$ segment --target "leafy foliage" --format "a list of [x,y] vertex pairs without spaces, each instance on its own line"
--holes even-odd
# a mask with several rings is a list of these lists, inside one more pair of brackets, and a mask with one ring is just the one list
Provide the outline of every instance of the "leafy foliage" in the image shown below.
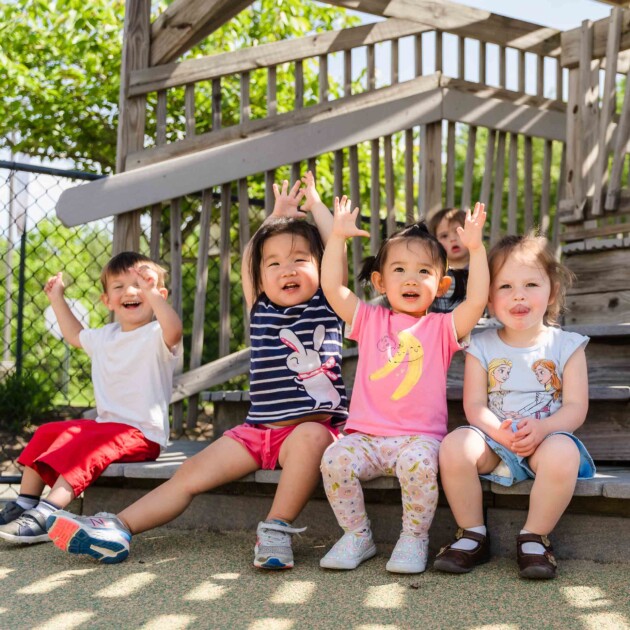
[[26,426],[35,421],[44,419],[52,404],[52,397],[50,389],[46,387],[46,383],[31,373],[26,372],[18,375],[15,371],[0,379],[0,431],[6,431],[14,435],[22,431]]

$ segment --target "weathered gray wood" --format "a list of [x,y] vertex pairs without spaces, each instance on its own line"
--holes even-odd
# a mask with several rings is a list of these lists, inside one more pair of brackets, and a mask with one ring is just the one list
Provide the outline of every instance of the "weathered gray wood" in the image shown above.
[[251,0],[174,0],[155,21],[151,28],[151,66],[156,66],[173,60],[191,48],[251,4]]
[[391,43],[391,84],[395,84],[399,82],[399,39],[394,39]]
[[[237,181],[237,190],[239,210],[239,247],[241,266],[243,261],[245,248],[250,239],[249,193],[247,179],[244,178]],[[250,320],[249,313],[244,296],[243,297],[244,342],[248,346],[250,342]],[[294,182],[296,177],[292,177]]]
[[472,188],[474,175],[474,165],[476,150],[477,126],[469,126],[468,133],[466,156],[466,160],[464,170],[464,176],[461,202],[460,207],[465,210],[471,207]]
[[503,132],[498,133],[494,186],[492,204],[491,227],[490,242],[492,246],[498,241],[501,235],[502,214],[503,202],[504,179],[506,134]]
[[560,171],[557,183],[556,200],[557,205],[553,220],[551,244],[552,248],[557,260],[561,260],[561,243],[560,230],[561,232],[560,220],[559,201],[565,197],[566,175],[566,165],[567,147],[565,142],[561,146],[561,154]]
[[521,50],[522,51],[518,51],[518,91],[524,94],[526,87],[526,73],[525,56],[525,52]]
[[343,50],[343,76],[344,96],[346,97],[352,94],[352,50]]
[[[529,136],[525,136],[524,139],[524,215],[524,229],[526,233],[533,228],[534,222],[533,195],[533,161],[532,138]],[[543,169],[543,179],[544,177],[544,167]],[[542,205],[541,212],[542,214]]]
[[221,127],[221,78],[213,79],[212,84],[212,93],[211,97],[212,101],[212,131],[217,132]]
[[275,197],[273,189],[273,185],[275,182],[275,169],[265,171],[265,212],[268,217],[272,213],[275,202]]
[[435,30],[435,72],[443,72],[443,39],[441,30]]
[[[205,312],[208,278],[208,257],[210,245],[210,229],[213,198],[213,191],[206,188],[203,192],[199,228],[199,236],[193,316],[193,323],[190,352],[190,370],[200,367],[202,358],[204,335]],[[186,424],[188,429],[196,427],[198,412],[198,396],[194,395],[189,400]]]
[[380,141],[378,139],[370,141],[370,252],[373,256],[376,254],[380,245],[381,238],[380,231]]
[[135,96],[159,90],[212,79],[290,62],[300,63],[305,59],[348,50],[353,48],[429,31],[431,27],[404,20],[389,19],[382,22],[336,31],[326,32],[295,40],[287,40],[264,44],[231,52],[148,68],[140,72],[133,72],[130,77],[129,96]]
[[422,43],[422,34],[417,34],[414,38],[414,75],[417,77],[423,75],[423,66]]
[[151,221],[150,244],[150,258],[155,261],[160,261],[161,230],[162,204],[154,204],[151,209]]
[[[354,145],[349,147],[348,152],[349,173],[350,183],[350,194],[353,206],[362,208],[360,194],[360,182],[358,152],[358,147]],[[352,275],[354,291],[358,295],[362,295],[359,283],[357,278],[360,271],[362,256],[362,239],[355,236],[352,240],[352,269],[348,276]],[[356,224],[360,225],[359,217]]]
[[299,109],[303,107],[304,101],[304,85],[303,62],[299,60],[295,62],[295,106],[294,104],[295,109]]
[[422,218],[429,217],[442,207],[442,165],[441,161],[442,151],[442,125],[440,121],[423,126],[423,135],[420,149],[422,164],[422,185],[420,191]]
[[487,46],[484,41],[479,41],[479,83],[484,84],[486,83],[487,67],[486,69]]
[[552,151],[552,141],[545,141],[543,152],[542,181],[540,206],[539,225],[540,230],[543,235],[547,236],[550,229],[550,201],[551,179]]
[[195,108],[195,84],[188,84],[185,88],[185,126],[186,136],[188,137],[196,135]]
[[166,144],[166,128],[167,106],[167,93],[164,89],[157,93],[156,124],[156,145],[159,146]]
[[385,184],[386,227],[386,233],[388,237],[396,230],[395,199],[395,188],[392,141],[392,136],[386,136],[384,139],[384,162]]
[[626,322],[630,321],[630,290],[614,290],[612,291],[568,296],[567,303],[570,310],[566,320],[572,323],[595,324]]
[[413,129],[406,129],[404,133],[405,145],[405,205],[406,215],[405,219],[407,224],[413,223],[414,219],[414,162],[413,158],[414,154],[414,148]]
[[267,117],[273,117],[277,115],[277,66],[271,66],[268,68],[267,93]]
[[466,70],[465,61],[466,57],[465,50],[465,38],[459,35],[458,40],[458,57],[457,74],[458,78],[465,80],[466,76]]
[[598,141],[599,149],[594,176],[594,192],[592,208],[593,216],[603,215],[604,206],[602,192],[608,178],[608,159],[612,134],[611,124],[616,106],[616,84],[617,62],[621,32],[622,12],[621,8],[613,8],[609,24],[609,31],[606,54],[607,64],[605,75],[604,90],[600,115],[599,137]]
[[430,0],[324,0],[325,2],[350,9],[385,17],[393,17],[418,22],[449,33],[524,50],[538,54],[555,57],[560,56],[560,31],[516,19],[494,14],[462,4],[441,0],[439,5]]
[[489,207],[492,180],[494,164],[496,133],[493,129],[489,129],[488,134],[486,148],[485,152],[484,169],[479,201]]
[[556,59],[556,72],[555,95],[556,100],[564,100],[563,89],[563,69],[561,64],[560,59]]
[[[577,277],[577,281],[569,293],[582,295],[599,291],[617,291],[630,290],[630,275],[628,274],[627,263],[628,249],[615,249],[606,251],[582,253],[568,256],[566,262]],[[606,282],[601,282],[604,277]]]
[[250,72],[243,72],[240,76],[240,99],[239,106],[240,122],[243,123],[247,122],[251,116],[250,91]]
[[[622,109],[616,133],[615,145],[610,178],[605,204],[605,209],[609,211],[618,209],[621,191],[621,179],[623,170],[623,166],[626,155],[626,148],[630,134],[630,89],[626,87]],[[630,86],[630,70],[626,76],[626,86]]]
[[507,233],[512,235],[517,233],[518,193],[518,138],[517,134],[510,134],[509,157],[508,188],[508,212]]
[[545,80],[544,73],[544,56],[538,55],[536,59],[537,61],[537,69],[536,80],[537,78],[536,94],[541,97],[545,96],[544,95],[544,84]]
[[450,121],[447,127],[447,142],[446,157],[447,161],[446,168],[446,207],[455,207],[455,135],[456,131],[454,122]]
[[[181,202],[181,198],[175,198],[171,200],[170,209],[170,266],[171,288],[171,302],[174,309],[181,318],[183,313],[182,302],[182,263]],[[172,421],[173,431],[180,433],[183,428],[183,407],[181,403],[176,403],[172,409]],[[182,367],[177,367],[176,374],[180,372]]]
[[229,355],[231,334],[230,319],[230,286],[231,252],[230,232],[231,224],[231,184],[224,184],[221,188],[220,238],[219,242],[220,262],[220,274],[219,299],[220,303],[219,322],[219,357]]
[[610,236],[615,236],[630,232],[630,223],[616,223],[607,225],[601,225],[592,227],[576,228],[567,230],[562,234],[563,240],[567,242],[576,241],[583,241],[592,238]]
[[334,175],[333,192],[334,196],[340,198],[344,194],[343,181],[343,173],[344,159],[343,150],[339,150],[334,152],[334,170],[333,177]]
[[367,45],[367,90],[370,91],[375,90],[376,86],[376,77],[375,54],[375,48],[374,44]]
[[502,89],[506,87],[506,46],[499,46],[499,85]]

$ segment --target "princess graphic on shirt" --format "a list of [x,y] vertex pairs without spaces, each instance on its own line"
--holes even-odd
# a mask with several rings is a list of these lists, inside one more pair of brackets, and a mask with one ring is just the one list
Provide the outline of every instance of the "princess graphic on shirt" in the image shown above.
[[534,402],[520,409],[518,413],[520,417],[533,417],[537,419],[548,418],[551,414],[551,405],[561,397],[562,387],[562,382],[558,375],[556,366],[553,361],[545,359],[539,359],[533,363],[532,368],[539,383],[544,386],[545,392],[536,392]]
[[491,361],[488,366],[488,407],[498,418],[503,420],[512,415],[508,412],[504,412],[503,407],[504,396],[509,392],[502,389],[502,386],[509,378],[513,362],[505,358],[496,358]]

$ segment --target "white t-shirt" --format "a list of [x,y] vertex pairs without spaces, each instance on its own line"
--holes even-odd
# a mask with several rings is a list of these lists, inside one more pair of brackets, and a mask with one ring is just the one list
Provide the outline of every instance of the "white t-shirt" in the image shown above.
[[120,422],[135,427],[148,439],[166,447],[169,434],[168,406],[172,395],[172,385],[174,370],[181,359],[183,350],[181,341],[174,349],[169,349],[164,341],[161,327],[157,321],[153,321],[130,332],[123,332],[118,323],[109,324],[101,328],[81,330],[79,338],[82,346],[92,360],[92,379],[97,408],[97,422]]

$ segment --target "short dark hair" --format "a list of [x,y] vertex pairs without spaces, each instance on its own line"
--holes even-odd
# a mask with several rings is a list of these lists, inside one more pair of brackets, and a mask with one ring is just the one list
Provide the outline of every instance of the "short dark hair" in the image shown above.
[[392,243],[407,239],[416,239],[427,245],[430,251],[433,262],[437,269],[441,271],[443,277],[448,268],[447,252],[434,235],[430,233],[424,220],[416,223],[409,225],[396,232],[382,242],[376,256],[370,256],[364,260],[361,271],[358,277],[359,281],[365,284],[371,281],[371,276],[374,271],[381,273],[385,263],[388,251]]
[[165,286],[166,270],[148,257],[138,253],[129,251],[125,251],[114,256],[107,262],[102,271],[100,277],[101,282],[104,292],[107,292],[107,283],[108,277],[122,274],[139,265],[145,265],[155,271],[158,276],[158,287],[161,288]]
[[251,240],[250,272],[254,294],[256,299],[263,293],[261,268],[263,247],[266,240],[273,236],[284,234],[303,237],[307,241],[310,252],[316,260],[318,270],[320,269],[324,246],[317,227],[302,219],[281,217],[265,222]]
[[466,212],[461,209],[452,207],[454,208],[442,208],[432,215],[428,221],[428,226],[431,233],[435,236],[437,236],[437,229],[442,220],[446,219],[449,223],[456,222],[464,228],[466,216]]

